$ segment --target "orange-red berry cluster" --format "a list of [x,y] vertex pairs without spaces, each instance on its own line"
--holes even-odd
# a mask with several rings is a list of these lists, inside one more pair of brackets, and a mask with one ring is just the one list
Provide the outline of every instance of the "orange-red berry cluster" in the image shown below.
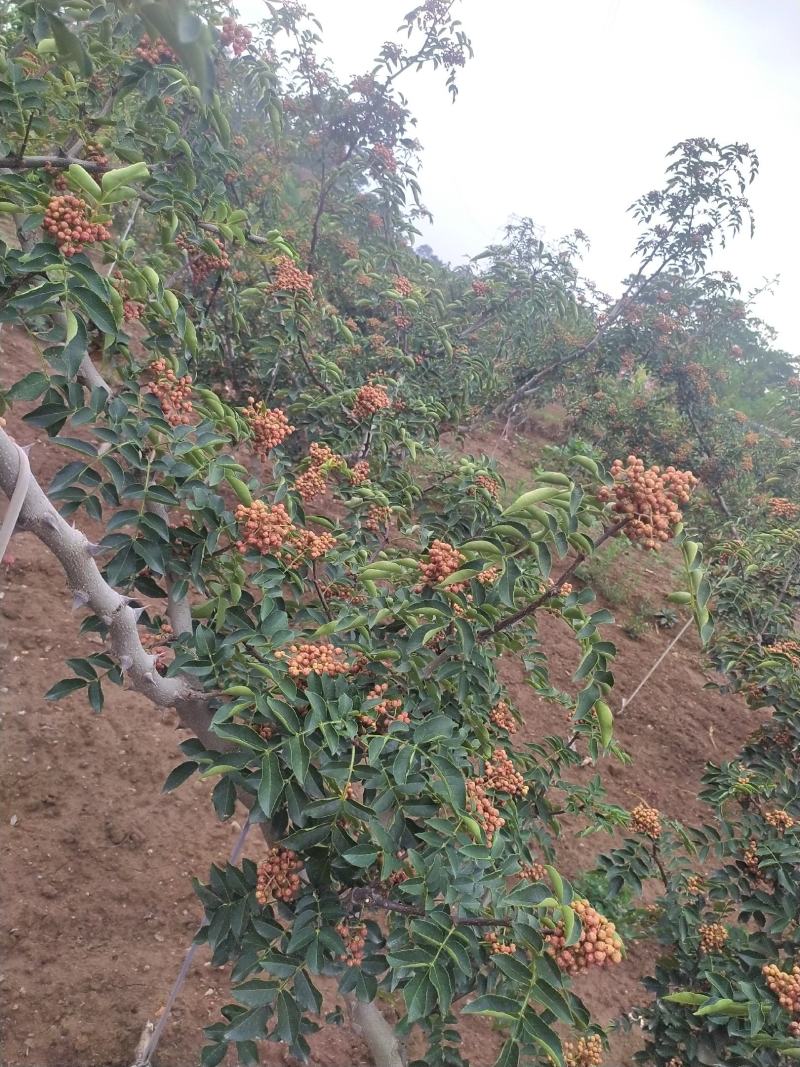
[[499,811],[492,802],[487,793],[485,779],[479,778],[467,778],[466,783],[467,798],[475,813],[476,818],[484,830],[487,845],[491,847],[494,840],[495,833],[505,825],[505,821],[501,816]]
[[764,651],[772,655],[782,655],[786,657],[794,667],[800,668],[800,642],[792,640],[784,640],[775,642],[769,645],[765,646]]
[[624,465],[621,460],[614,461],[610,470],[615,483],[611,488],[602,487],[597,495],[603,501],[613,501],[613,510],[620,516],[628,520],[625,531],[629,539],[640,541],[646,548],[654,549],[671,537],[671,531],[682,519],[678,505],[687,503],[698,481],[690,471],[682,472],[671,466],[663,470],[658,465],[647,469],[641,460],[631,454]]
[[775,964],[763,965],[762,970],[767,986],[777,999],[782,1008],[791,1014],[800,1014],[800,964],[795,964],[790,972],[783,971]]
[[249,47],[252,41],[252,30],[238,23],[230,16],[223,18],[221,36],[223,46],[230,46],[236,56],[241,56]]
[[94,163],[99,167],[103,169],[107,169],[109,162],[109,158],[100,142],[87,141],[83,150],[83,154],[86,159]]
[[359,460],[348,470],[348,475],[350,482],[354,485],[361,485],[368,481],[370,477],[370,465],[368,460]]
[[256,901],[263,906],[276,900],[288,903],[295,899],[301,887],[301,880],[298,873],[304,865],[294,852],[274,845],[269,851],[265,860],[259,866],[257,876]]
[[269,451],[282,443],[296,429],[289,422],[284,412],[280,409],[269,409],[262,401],[256,402],[253,397],[249,397],[247,407],[242,409],[242,415],[249,425],[253,435],[253,445],[256,452],[265,456]]
[[391,519],[391,512],[390,507],[376,506],[371,507],[363,524],[365,529],[376,533],[382,528],[387,527]]
[[602,967],[620,963],[622,958],[622,942],[613,924],[597,911],[585,899],[576,899],[570,905],[581,921],[581,931],[579,940],[575,945],[567,946],[563,921],[558,923],[555,931],[546,935],[547,951],[562,970],[572,976],[588,972],[589,966]]
[[729,937],[729,931],[725,926],[719,923],[700,924],[698,931],[700,938],[700,952],[703,954],[714,954],[722,952],[726,944]]
[[310,643],[292,644],[288,650],[277,650],[274,657],[286,661],[289,676],[298,679],[305,679],[311,674],[335,676],[347,673],[352,670],[352,664],[347,661],[344,650],[335,646],[328,642],[322,642],[318,644]]
[[217,239],[212,239],[218,250],[218,254],[210,254],[197,245],[193,244],[185,237],[179,236],[176,240],[176,246],[186,251],[192,283],[197,286],[202,285],[210,275],[227,270],[230,266],[230,260],[221,241]]
[[482,474],[475,477],[475,487],[484,489],[493,499],[497,498],[500,487],[499,483],[493,478],[487,475]]
[[508,942],[502,939],[495,932],[491,931],[485,935],[484,940],[488,947],[490,953],[508,955],[513,955],[516,951],[517,945],[513,942]]
[[516,733],[518,727],[510,707],[506,701],[501,700],[490,710],[490,721],[496,726],[510,734]]
[[603,1061],[603,1044],[600,1036],[595,1034],[585,1038],[580,1038],[574,1043],[567,1041],[563,1044],[564,1059],[565,1067],[600,1067]]
[[[448,543],[435,538],[428,551],[428,562],[420,562],[419,567],[423,586],[428,585],[432,587],[460,569],[465,561],[465,556]],[[451,590],[456,593],[457,587],[453,586]]]
[[515,768],[505,749],[497,746],[493,751],[491,759],[485,761],[483,780],[488,787],[496,792],[525,797],[530,790],[522,775]]
[[368,384],[361,387],[357,392],[355,401],[351,410],[352,417],[358,421],[363,421],[380,411],[391,407],[392,403],[385,386]]
[[499,568],[494,566],[490,566],[476,575],[476,580],[481,584],[485,586],[494,584],[501,577],[501,572]]
[[237,542],[237,548],[241,551],[253,548],[264,554],[271,554],[282,548],[294,530],[294,526],[284,504],[267,505],[264,501],[256,500],[249,506],[241,504],[236,508],[235,517],[240,526],[240,538]]
[[295,562],[304,557],[313,560],[321,559],[336,546],[336,539],[332,534],[325,532],[318,534],[308,529],[296,531],[292,545]]
[[297,293],[304,292],[311,297],[313,290],[313,276],[299,268],[289,256],[280,256],[275,262],[274,279],[268,289],[273,292],[277,291]]
[[704,881],[702,877],[697,875],[691,875],[686,880],[686,890],[689,895],[696,896],[702,893],[704,889]]
[[391,148],[382,144],[375,144],[371,151],[373,166],[378,169],[383,169],[390,172],[396,171],[397,167],[397,162],[394,154]]
[[367,924],[348,925],[346,921],[341,921],[336,927],[336,931],[344,943],[345,949],[344,953],[340,956],[340,960],[350,967],[360,966],[363,961],[367,937]]
[[151,65],[157,65],[161,63],[172,63],[177,62],[177,55],[162,37],[151,40],[148,34],[144,34],[139,41],[135,53],[137,58]]
[[750,839],[747,847],[743,853],[743,863],[751,876],[756,878],[760,877],[760,863],[758,855],[758,842],[754,839]]
[[87,205],[82,199],[71,194],[65,193],[50,198],[42,223],[44,229],[57,243],[60,251],[68,258],[83,251],[86,245],[110,239],[111,233],[104,225],[90,222],[87,217]]
[[486,296],[490,291],[490,284],[481,280],[476,280],[472,282],[472,290],[474,294],[479,297]]
[[770,500],[769,507],[771,515],[776,518],[787,519],[795,519],[800,513],[800,506],[797,505],[785,498],[775,497]]
[[791,829],[795,826],[795,819],[784,810],[777,809],[764,812],[764,820],[772,827],[782,834]]
[[526,880],[534,882],[544,882],[547,877],[547,872],[544,865],[538,862],[534,862],[529,864],[523,864],[519,870],[520,877]]
[[191,399],[192,387],[192,377],[186,374],[179,379],[163,358],[152,362],[148,369],[154,380],[149,385],[150,390],[159,400],[166,420],[173,426],[190,424],[193,410]]
[[323,468],[328,464],[338,464],[343,465],[343,460],[326,445],[311,443],[309,450],[311,465],[295,479],[295,488],[304,501],[308,501],[327,490],[327,482]]
[[658,810],[641,802],[632,809],[630,827],[636,833],[643,834],[655,840],[660,837],[662,828]]
[[295,488],[304,501],[309,501],[318,495],[324,493],[327,487],[327,482],[324,475],[318,466],[313,465],[295,478]]
[[406,276],[399,275],[392,278],[392,286],[394,290],[404,297],[409,297],[413,294],[414,288],[412,283]]
[[378,683],[367,694],[366,699],[379,701],[369,713],[362,714],[359,718],[362,724],[368,728],[374,730],[378,728],[379,722],[382,727],[387,727],[393,722],[411,723],[410,714],[401,710],[403,702],[400,698],[388,698],[386,694],[388,690],[388,683]]

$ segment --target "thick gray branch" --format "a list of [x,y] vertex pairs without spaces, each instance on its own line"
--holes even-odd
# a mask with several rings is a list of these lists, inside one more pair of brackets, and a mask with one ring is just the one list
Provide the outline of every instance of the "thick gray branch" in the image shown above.
[[[92,556],[90,543],[84,534],[66,522],[51,503],[34,477],[30,477],[16,527],[32,533],[57,557],[65,573],[68,585],[75,597],[101,618],[109,628],[109,642],[111,651],[125,671],[132,686],[159,707],[177,707],[180,712],[182,703],[194,705],[205,699],[190,687],[183,678],[164,678],[156,671],[154,658],[142,647],[137,628],[137,615],[126,599],[105,581]],[[20,475],[24,473],[19,447],[5,431],[0,428],[0,487],[8,497],[12,497]]]
[[353,998],[348,998],[354,1023],[370,1050],[375,1067],[404,1067],[404,1060],[398,1039],[393,1027],[386,1020],[374,1002],[364,1003]]

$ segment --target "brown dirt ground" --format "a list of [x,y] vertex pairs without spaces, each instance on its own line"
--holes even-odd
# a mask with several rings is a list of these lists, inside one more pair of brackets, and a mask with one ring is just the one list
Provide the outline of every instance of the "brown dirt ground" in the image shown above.
[[[0,695],[3,776],[0,849],[3,859],[0,1000],[3,1067],[125,1067],[131,1062],[143,1024],[161,1008],[201,914],[189,878],[226,858],[238,833],[238,823],[218,824],[209,802],[210,786],[194,780],[172,795],[161,795],[161,784],[176,761],[176,723],[131,692],[113,689],[101,716],[92,715],[81,695],[57,704],[44,702],[43,693],[65,673],[64,658],[98,651],[91,638],[79,637],[60,568],[33,537],[21,534],[12,541],[13,564],[0,568]],[[732,754],[757,723],[740,702],[704,689],[696,645],[687,635],[617,725],[617,736],[635,759],[630,768],[608,763],[604,769],[611,799],[629,807],[640,799],[686,821],[700,815],[695,792],[705,761]],[[225,972],[213,970],[203,952],[199,953],[157,1053],[158,1067],[185,1067],[197,1061],[202,1026],[214,1021],[226,995]],[[575,983],[600,1022],[606,1023],[640,999],[638,980],[653,962],[650,946],[640,944],[612,975],[588,976]],[[557,416],[549,410],[523,441],[505,442],[488,428],[471,433],[460,449],[494,456],[512,488],[530,478],[533,452],[557,431]],[[619,694],[630,693],[672,635],[652,628],[639,640],[630,639],[614,624],[607,630],[620,649],[615,669]],[[522,742],[564,729],[559,712],[527,691],[519,664],[505,663],[502,670],[524,718]],[[314,1064],[327,1067],[369,1063],[365,1047],[351,1028],[321,1033],[313,1042]],[[546,616],[541,627],[558,683],[567,688],[574,661],[554,619]],[[614,562],[619,575],[637,565],[654,604],[674,586],[668,567],[644,564],[631,553]],[[560,857],[566,872],[586,869],[609,838],[571,836],[564,839]],[[3,334],[3,385],[37,366],[31,348],[9,332]],[[491,1063],[497,1036],[479,1020],[470,1020],[464,1037],[474,1067]],[[67,459],[53,449],[33,448],[32,467],[44,485]],[[617,1037],[607,1063],[628,1067],[637,1038]],[[42,436],[13,417],[8,426],[22,444]],[[267,1064],[292,1063],[283,1048],[269,1044],[262,1055]],[[257,859],[258,843],[251,837],[246,852]]]

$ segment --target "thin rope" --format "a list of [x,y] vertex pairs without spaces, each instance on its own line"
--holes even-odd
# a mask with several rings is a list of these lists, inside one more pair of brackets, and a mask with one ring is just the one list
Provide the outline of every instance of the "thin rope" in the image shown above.
[[[173,984],[161,1015],[145,1047],[142,1055],[137,1058],[132,1067],[150,1067],[151,1061],[166,1027],[171,1011],[186,980],[193,960],[199,945],[194,941],[188,949],[185,955],[180,969]],[[249,815],[232,849],[229,861],[232,865],[236,863],[240,856],[251,825]]]
[[16,485],[10,499],[9,504],[3,522],[0,526],[0,560],[2,560],[15,529],[29,488],[31,477],[30,465],[26,451],[17,444],[19,456],[19,466]]
[[694,618],[690,616],[681,629],[653,664],[649,670],[639,683],[629,698],[623,697],[618,715],[621,716],[627,707],[634,699],[659,666],[678,642],[694,621]]

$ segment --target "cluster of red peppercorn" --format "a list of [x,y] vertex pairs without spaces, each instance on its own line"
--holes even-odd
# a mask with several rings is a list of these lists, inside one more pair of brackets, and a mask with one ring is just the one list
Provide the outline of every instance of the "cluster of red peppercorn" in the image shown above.
[[344,943],[345,949],[344,953],[339,956],[340,960],[350,967],[360,966],[363,961],[367,937],[367,924],[359,924],[351,926],[343,920],[336,927],[336,931]]
[[323,468],[328,464],[344,465],[342,458],[332,451],[329,446],[312,443],[309,448],[310,466],[295,479],[295,488],[304,501],[308,501],[327,490],[327,482]]
[[786,656],[792,667],[800,667],[800,641],[775,641],[771,644],[766,644],[764,651],[773,655]]
[[390,507],[376,506],[371,507],[363,524],[364,529],[377,533],[381,528],[386,528],[391,520],[391,512]]
[[725,926],[719,923],[711,923],[707,924],[702,924],[698,927],[698,931],[700,939],[700,952],[703,954],[713,954],[722,952],[726,944],[729,937],[729,931]]
[[328,642],[322,642],[318,644],[310,643],[292,644],[288,651],[282,650],[275,651],[275,658],[286,661],[289,676],[298,679],[305,679],[311,674],[335,676],[350,672],[353,665],[346,660],[344,650],[335,646]]
[[297,476],[295,483],[295,488],[304,501],[308,502],[318,495],[324,493],[327,487],[327,481],[320,467],[312,464],[306,471]]
[[485,761],[483,781],[490,788],[496,792],[519,796],[527,796],[529,789],[522,776],[515,768],[505,749],[497,746],[493,751],[491,759]]
[[517,945],[513,942],[508,942],[502,939],[494,932],[490,931],[485,936],[484,940],[488,947],[490,953],[508,955],[513,955],[516,951]]
[[413,321],[408,315],[396,314],[392,319],[394,326],[399,330],[407,330],[413,325]]
[[757,850],[758,846],[756,839],[750,839],[747,847],[744,851],[742,861],[748,872],[753,878],[760,879],[760,863]]
[[368,384],[361,387],[357,392],[355,401],[351,410],[351,414],[356,421],[362,421],[382,410],[391,407],[392,403],[385,386]]
[[797,505],[785,498],[775,497],[770,500],[769,507],[771,515],[776,518],[787,519],[795,519],[800,513],[800,506]]
[[260,500],[255,500],[251,506],[239,505],[235,513],[236,520],[240,527],[240,538],[237,542],[237,548],[241,551],[253,548],[264,554],[270,554],[282,548],[294,530],[294,525],[284,505],[280,503],[271,506]]
[[175,63],[178,58],[176,54],[164,39],[160,37],[152,41],[148,34],[144,34],[140,39],[134,53],[137,58],[151,65],[157,65],[161,63]]
[[603,1059],[603,1044],[600,1036],[595,1034],[585,1038],[579,1038],[576,1043],[566,1041],[563,1045],[565,1067],[600,1067]]
[[510,734],[516,733],[518,727],[509,705],[506,701],[501,700],[490,710],[490,721],[496,726]]
[[494,566],[490,566],[476,575],[476,580],[481,584],[485,586],[494,584],[501,577],[501,572],[499,568]]
[[223,19],[222,25],[221,38],[223,46],[230,46],[236,56],[240,56],[249,48],[253,36],[250,29],[236,22],[233,17],[228,16]]
[[368,481],[370,477],[370,463],[366,460],[359,460],[348,470],[348,477],[351,483],[356,486],[361,485]]
[[119,275],[115,275],[114,279],[114,284],[123,302],[123,316],[125,321],[138,321],[141,317],[143,306],[141,302],[134,300],[129,297],[129,284],[127,280]]
[[94,163],[101,169],[107,169],[109,162],[109,158],[100,142],[87,141],[84,147],[83,154],[86,159]]
[[289,256],[281,256],[276,259],[273,274],[274,280],[268,288],[270,292],[278,291],[295,293],[304,292],[311,297],[313,290],[313,276],[297,267],[294,261]]
[[687,877],[685,886],[687,894],[694,896],[700,895],[704,890],[705,886],[703,878],[697,875],[692,875]]
[[173,426],[190,424],[193,407],[190,399],[192,391],[192,379],[190,375],[185,375],[179,378],[163,359],[157,359],[149,365],[148,370],[154,379],[149,386],[150,390],[159,400],[166,420]]
[[210,254],[197,245],[193,244],[185,236],[179,236],[176,240],[176,246],[186,251],[192,283],[196,286],[202,285],[210,275],[227,270],[230,266],[230,260],[221,241],[215,238],[211,239],[218,250],[218,254]]
[[602,967],[620,963],[622,958],[622,942],[613,924],[597,911],[584,899],[576,899],[570,905],[581,921],[580,941],[567,947],[564,924],[560,921],[554,932],[546,934],[547,953],[554,958],[559,967],[571,976],[586,973],[591,966]]
[[626,534],[631,540],[640,541],[646,548],[656,549],[660,542],[668,541],[672,530],[682,519],[678,504],[687,503],[698,481],[690,471],[682,472],[671,466],[663,470],[657,466],[646,469],[643,462],[635,456],[630,455],[625,466],[621,460],[614,461],[610,470],[615,483],[611,488],[602,487],[597,495],[604,501],[613,501],[613,511],[627,519]]
[[795,964],[790,972],[783,971],[775,964],[763,965],[762,970],[767,986],[777,999],[782,1008],[791,1014],[800,1014],[800,964]]
[[406,276],[399,275],[392,278],[392,288],[402,296],[405,297],[409,297],[413,294],[414,288],[412,283]]
[[494,840],[495,833],[505,825],[505,821],[501,816],[499,811],[494,805],[488,795],[485,780],[481,777],[476,778],[468,778],[466,782],[466,791],[468,800],[472,806],[477,820],[483,828],[487,845],[491,847]]
[[519,873],[521,878],[533,882],[544,882],[547,877],[547,871],[543,864],[537,862],[533,862],[529,864],[523,864],[520,868]]
[[783,810],[778,809],[765,812],[764,817],[765,821],[772,827],[778,831],[781,835],[795,826],[795,819]]
[[377,730],[379,725],[384,729],[394,722],[411,723],[410,715],[406,712],[401,710],[403,702],[400,698],[388,698],[386,694],[388,690],[388,683],[378,683],[366,694],[366,699],[379,701],[370,712],[359,716],[360,723],[371,730]]
[[658,810],[641,803],[632,808],[630,825],[633,832],[645,835],[655,840],[661,836],[661,822]]
[[292,545],[292,555],[295,563],[302,558],[317,560],[322,558],[336,546],[336,539],[332,534],[325,532],[318,534],[310,530],[299,530],[295,533]]
[[296,429],[289,422],[284,412],[280,409],[269,409],[262,401],[256,402],[253,397],[249,397],[247,407],[242,409],[242,415],[249,425],[253,435],[253,445],[256,452],[265,456],[269,451],[282,443]]
[[373,169],[395,172],[397,168],[397,162],[394,153],[390,147],[382,144],[377,144],[372,147],[371,153]]
[[[458,571],[465,561],[465,557],[449,543],[436,539],[431,543],[428,553],[428,562],[419,564],[421,578],[422,580],[419,588],[436,585],[450,575]],[[456,592],[464,585],[454,586],[450,587],[451,591]]]
[[481,280],[474,280],[472,283],[472,290],[474,294],[479,297],[486,296],[490,291],[490,284]]
[[500,485],[495,479],[487,475],[480,474],[476,477],[474,484],[476,489],[481,488],[485,490],[493,499],[496,499],[499,493]]
[[263,906],[276,900],[288,903],[295,899],[301,887],[301,880],[298,873],[302,868],[302,862],[294,852],[274,845],[269,851],[266,859],[258,866],[257,881],[255,894],[257,902]]
[[43,220],[43,228],[57,243],[60,251],[69,258],[83,251],[86,245],[110,239],[111,234],[105,225],[90,222],[87,217],[87,205],[82,199],[67,193],[50,198]]

